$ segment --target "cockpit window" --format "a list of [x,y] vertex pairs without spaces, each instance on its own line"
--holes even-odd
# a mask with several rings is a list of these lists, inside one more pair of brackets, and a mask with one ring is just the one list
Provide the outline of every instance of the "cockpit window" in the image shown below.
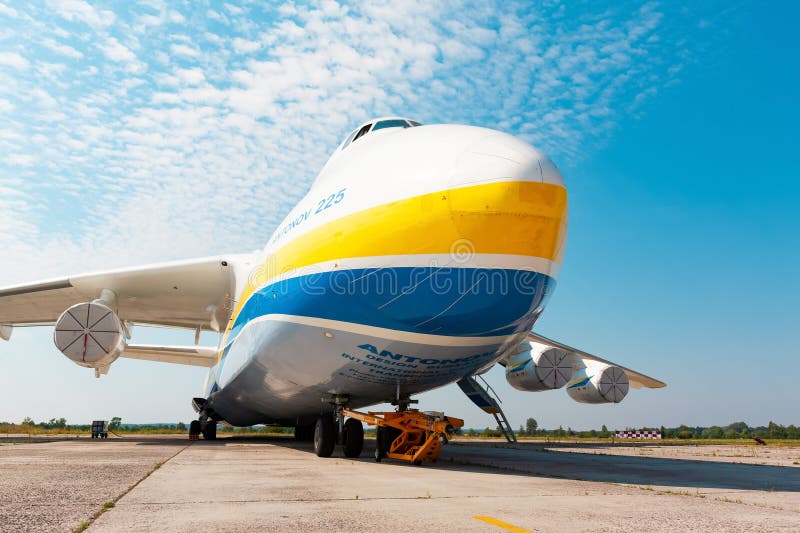
[[356,134],[356,133],[360,130],[356,129],[348,136],[346,140],[343,144],[342,149],[346,148],[351,142]]
[[374,127],[372,131],[375,131],[380,129],[398,127],[405,128],[409,127],[409,123],[404,120],[396,119],[390,120],[385,120],[377,122]]
[[354,142],[364,135],[369,131],[372,124],[368,124],[364,126],[363,126],[354,137],[352,142]]
[[384,120],[380,120],[376,123],[369,123],[354,131],[349,135],[342,145],[342,151],[351,144],[371,131],[375,131],[381,129],[398,127],[403,128],[421,126],[420,122],[404,119],[388,119]]

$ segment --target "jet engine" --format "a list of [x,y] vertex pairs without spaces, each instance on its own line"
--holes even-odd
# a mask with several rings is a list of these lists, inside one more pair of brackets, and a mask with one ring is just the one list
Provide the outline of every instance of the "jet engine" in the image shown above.
[[54,341],[57,348],[71,360],[81,366],[96,369],[96,374],[103,373],[122,353],[126,346],[122,323],[114,311],[106,305],[98,301],[75,304],[62,313],[56,322],[54,333]]
[[583,360],[584,368],[577,371],[571,383],[566,389],[569,396],[577,402],[594,404],[603,403],[619,403],[625,398],[629,389],[629,381],[628,376],[622,368],[608,364],[589,360]]
[[519,390],[526,391],[540,391],[561,388],[572,378],[574,370],[574,356],[565,350],[530,341],[524,341],[506,361],[506,378],[510,385]]

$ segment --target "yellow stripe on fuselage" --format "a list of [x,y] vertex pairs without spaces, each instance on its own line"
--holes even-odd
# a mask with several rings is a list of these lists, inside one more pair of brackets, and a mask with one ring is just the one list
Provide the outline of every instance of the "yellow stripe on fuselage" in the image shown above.
[[332,221],[293,239],[267,258],[250,281],[240,297],[234,312],[234,319],[251,294],[275,277],[306,266],[340,259],[394,255],[441,254],[464,252],[453,248],[455,243],[467,247],[469,253],[534,256],[560,263],[563,250],[567,209],[567,195],[564,187],[540,182],[507,181],[483,184],[431,193],[392,202],[363,210]]

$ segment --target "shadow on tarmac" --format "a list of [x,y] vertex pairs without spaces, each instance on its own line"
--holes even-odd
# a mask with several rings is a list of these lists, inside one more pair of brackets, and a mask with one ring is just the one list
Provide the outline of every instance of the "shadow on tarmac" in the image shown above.
[[[410,468],[444,469],[510,475],[532,476],[650,486],[692,488],[800,492],[800,468],[703,460],[695,460],[627,455],[605,455],[601,453],[579,453],[583,450],[591,450],[608,447],[591,443],[583,444],[548,443],[522,444],[514,446],[458,441],[444,447],[438,463],[427,463],[420,468],[400,461],[385,460],[387,464],[400,465]],[[288,436],[222,436],[216,442],[197,441],[202,445],[223,446],[229,443],[261,443],[285,447],[313,454],[312,443],[299,442]],[[363,455],[355,461],[373,463],[374,439],[366,438]],[[333,457],[342,457],[341,448],[337,446]],[[754,458],[744,455],[742,460]]]

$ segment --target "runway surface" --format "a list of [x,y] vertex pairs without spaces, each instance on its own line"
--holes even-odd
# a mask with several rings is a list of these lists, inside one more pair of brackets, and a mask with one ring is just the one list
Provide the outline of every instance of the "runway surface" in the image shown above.
[[372,441],[360,460],[344,459],[338,449],[330,460],[315,457],[310,445],[285,438],[223,438],[215,442],[193,442],[177,437],[128,438],[99,441],[83,439],[33,444],[0,444],[0,531],[69,531],[88,525],[88,531],[182,531],[219,530],[390,531],[628,531],[633,530],[800,531],[800,448],[739,446],[669,446],[651,445],[523,444],[513,448],[497,443],[457,442],[445,447],[440,462],[419,467],[388,461],[378,464],[371,459]]

